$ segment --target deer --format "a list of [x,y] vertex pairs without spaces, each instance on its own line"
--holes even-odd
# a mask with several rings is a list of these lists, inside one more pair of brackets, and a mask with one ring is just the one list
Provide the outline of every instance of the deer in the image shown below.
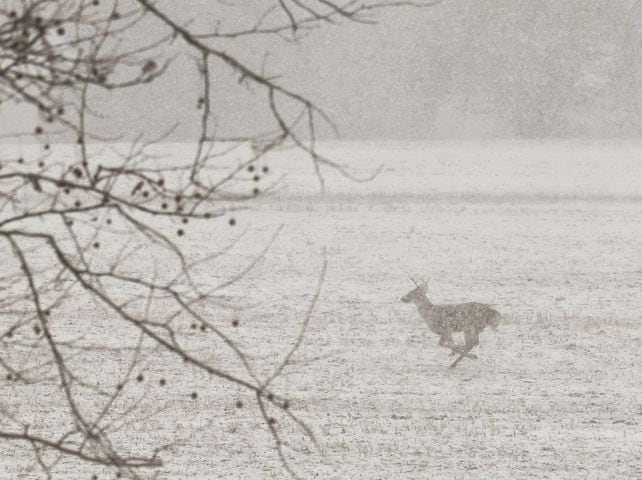
[[[495,331],[500,322],[501,314],[486,304],[472,302],[457,304],[446,304],[436,305],[431,302],[426,295],[427,287],[427,281],[420,283],[411,278],[416,287],[400,299],[405,303],[415,303],[420,315],[427,324],[431,331],[440,336],[439,346],[451,349],[451,355],[460,354],[448,368],[453,369],[461,362],[463,358],[476,359],[476,355],[469,352],[479,344],[479,333],[488,325]],[[463,347],[456,345],[452,336],[454,332],[464,332],[465,343]]]

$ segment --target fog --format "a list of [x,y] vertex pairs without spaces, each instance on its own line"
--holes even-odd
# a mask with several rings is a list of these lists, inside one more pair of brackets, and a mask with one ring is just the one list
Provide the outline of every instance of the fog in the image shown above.
[[[570,0],[448,0],[428,8],[397,8],[377,11],[369,17],[378,22],[375,26],[344,21],[307,32],[299,32],[294,42],[288,34],[281,40],[268,37],[211,41],[221,50],[230,52],[257,70],[263,70],[317,103],[336,123],[341,139],[544,138],[636,138],[640,136],[641,42],[642,5],[640,1]],[[95,92],[98,107],[108,114],[109,122],[99,127],[110,136],[137,130],[159,133],[175,122],[179,124],[169,140],[193,142],[200,115],[195,106],[200,86],[183,80],[187,70],[196,68],[194,59],[182,54],[179,40],[170,53],[174,66],[157,82],[123,94]],[[249,130],[269,128],[270,120],[263,92],[248,87],[239,93],[239,77],[224,64],[213,64],[217,133],[237,135]],[[165,0],[158,5],[172,14],[180,13],[185,21],[208,30],[215,23],[221,31],[252,25],[270,2],[257,1],[237,6],[195,0],[193,8],[179,12],[175,3]],[[150,27],[146,42],[164,33]],[[329,127],[318,131],[323,138],[336,137]],[[170,87],[174,95],[157,100]],[[154,111],[153,119],[139,113]]]

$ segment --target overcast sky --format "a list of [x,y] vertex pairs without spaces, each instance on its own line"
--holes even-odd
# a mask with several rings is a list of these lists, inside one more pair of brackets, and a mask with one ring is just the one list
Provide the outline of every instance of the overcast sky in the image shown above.
[[[324,26],[296,44],[279,41],[238,42],[225,44],[223,48],[256,67],[267,52],[266,71],[279,76],[279,81],[310,98],[334,119],[344,139],[413,139],[535,136],[606,137],[634,137],[640,135],[638,98],[641,91],[641,6],[638,0],[566,0],[446,0],[443,4],[427,9],[402,8],[378,12],[378,25],[343,24]],[[95,102],[109,114],[110,122],[99,127],[107,134],[137,131],[160,132],[176,121],[179,125],[172,140],[193,141],[200,112],[194,107],[200,92],[193,60],[180,56],[165,77],[153,85],[119,94],[100,95]],[[218,132],[230,134],[268,126],[268,115],[244,89],[239,89],[238,80],[224,65],[213,63],[213,86]],[[230,14],[232,26],[250,4],[269,4],[268,0],[258,0],[231,7],[222,16],[219,3],[203,0],[180,2],[164,0],[158,5],[184,20],[194,19],[193,26],[205,30]],[[152,39],[156,30],[143,34]]]
[[[267,71],[280,77],[280,82],[305,95],[326,111],[335,122],[343,138],[420,138],[430,134],[432,114],[423,100],[430,91],[430,59],[426,57],[426,48],[436,40],[430,31],[439,13],[436,9],[403,9],[379,11],[376,25],[364,25],[345,22],[339,26],[325,25],[293,45],[283,41],[255,42],[246,46],[230,44],[225,46],[251,65],[260,65],[264,51],[269,54],[266,61]],[[192,60],[180,59],[161,82],[153,88],[122,98],[110,97],[111,107],[127,125],[136,123],[134,119],[153,112],[151,124],[164,125],[169,118],[181,119],[182,125],[176,135],[190,140],[199,117],[194,105],[200,93],[191,73],[194,69]],[[214,94],[221,131],[236,133],[243,123],[268,119],[264,111],[238,88],[236,74],[232,78],[226,66],[214,62]],[[166,3],[168,11],[188,16],[187,12],[179,12]],[[209,27],[207,20],[200,18],[204,30]],[[208,7],[202,7],[202,12],[208,11]]]

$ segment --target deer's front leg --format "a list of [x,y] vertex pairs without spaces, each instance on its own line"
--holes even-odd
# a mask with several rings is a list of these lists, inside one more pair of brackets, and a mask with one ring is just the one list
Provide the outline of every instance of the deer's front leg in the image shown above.
[[451,349],[451,355],[454,355],[456,353],[461,353],[461,347],[457,346],[454,342],[451,332],[448,331],[441,334],[439,342],[439,346]]
[[440,347],[451,348],[450,356],[458,354],[463,355],[468,358],[475,359],[477,358],[476,355],[468,353],[463,351],[463,347],[457,346],[452,337],[452,332],[448,331],[441,335],[439,342]]

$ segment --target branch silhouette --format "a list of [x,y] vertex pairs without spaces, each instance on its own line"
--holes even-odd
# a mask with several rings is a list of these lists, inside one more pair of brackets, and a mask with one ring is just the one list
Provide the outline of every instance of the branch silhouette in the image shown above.
[[[31,132],[8,133],[0,126],[0,140],[30,141],[34,147],[6,147],[0,154],[0,330],[0,370],[4,371],[0,409],[0,448],[13,458],[32,456],[32,468],[52,479],[60,466],[73,460],[75,468],[104,468],[120,478],[153,478],[168,463],[167,454],[187,438],[148,438],[133,445],[127,437],[128,425],[163,415],[170,407],[159,392],[171,383],[166,374],[206,377],[235,396],[249,394],[286,472],[295,479],[299,477],[279,422],[289,422],[302,437],[320,450],[314,431],[292,407],[287,395],[271,388],[293,361],[306,333],[322,288],[327,265],[324,251],[316,287],[294,344],[282,346],[286,354],[273,366],[253,361],[235,332],[246,303],[232,301],[224,293],[247,277],[267,254],[281,231],[280,227],[256,254],[236,257],[233,269],[222,262],[238,246],[244,234],[233,234],[227,245],[217,245],[217,251],[203,252],[195,232],[235,228],[235,213],[251,207],[253,199],[270,192],[270,183],[259,189],[255,181],[268,175],[267,156],[283,148],[297,148],[308,154],[323,187],[323,169],[331,169],[358,182],[364,180],[316,150],[317,124],[335,125],[319,106],[266,73],[265,65],[252,66],[228,51],[222,42],[274,38],[293,43],[328,23],[373,22],[372,12],[390,7],[425,7],[441,2],[338,2],[327,0],[276,0],[262,12],[247,10],[248,23],[241,27],[233,22],[203,32],[173,15],[165,2],[146,0],[7,0],[0,3],[0,106],[14,103],[38,113]],[[176,44],[197,63],[193,74],[200,85],[200,127],[194,138],[195,150],[188,161],[160,159],[153,148],[168,138],[176,124],[149,142],[143,133],[134,132],[131,138],[108,138],[91,124],[110,115],[96,106],[95,95],[101,91],[126,91],[158,81],[174,65]],[[212,71],[225,68],[237,75],[239,91],[254,87],[256,103],[271,111],[273,125],[266,131],[222,137],[214,129]],[[150,29],[157,33],[151,41],[131,40]],[[61,134],[73,137],[71,146],[54,144]],[[199,391],[185,394],[185,402],[199,402]],[[233,166],[223,161],[236,153],[243,158]],[[252,408],[237,398],[235,409]],[[203,280],[203,270],[217,273]]]

